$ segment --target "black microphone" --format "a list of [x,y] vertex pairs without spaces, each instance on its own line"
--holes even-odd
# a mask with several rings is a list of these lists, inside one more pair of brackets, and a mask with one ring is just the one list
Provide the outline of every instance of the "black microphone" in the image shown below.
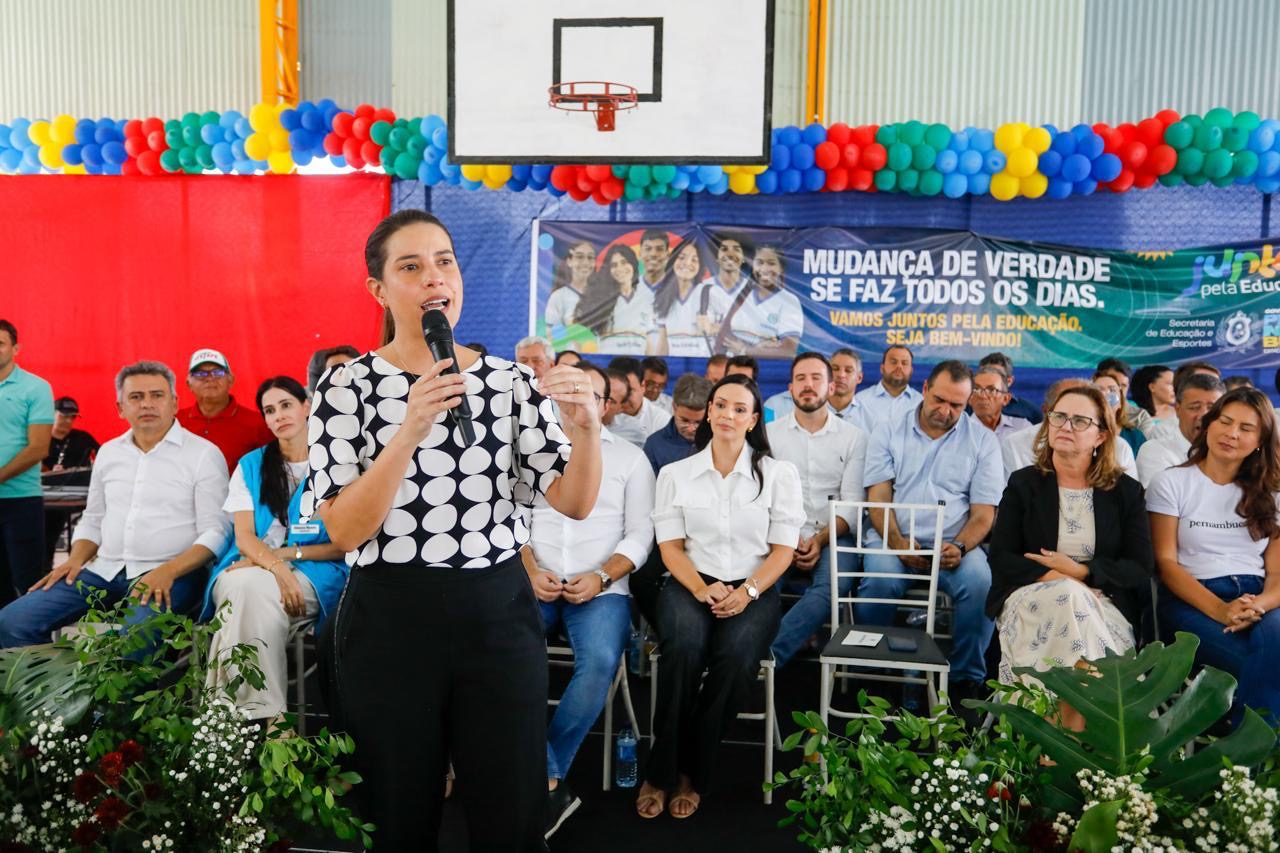
[[[437,362],[447,359],[454,361],[443,373],[460,374],[456,356],[452,329],[446,316],[441,310],[433,309],[425,312],[422,317],[421,324],[426,343],[433,357]],[[474,445],[476,438],[472,420],[473,416],[465,390],[458,406],[448,410],[462,437],[464,445],[468,447]]]

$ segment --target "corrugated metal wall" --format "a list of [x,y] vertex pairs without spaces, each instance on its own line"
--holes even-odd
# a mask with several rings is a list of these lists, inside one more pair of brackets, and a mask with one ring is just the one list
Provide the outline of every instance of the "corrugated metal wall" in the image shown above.
[[259,96],[258,19],[256,0],[113,0],[99,3],[82,0],[0,0],[0,122],[17,117],[48,118],[64,112],[80,117],[178,116],[187,111],[248,109]]
[[391,0],[392,11],[391,52],[392,70],[390,104],[397,114],[414,116],[430,114],[445,115],[447,106],[447,0]]
[[300,94],[303,99],[319,100],[327,97],[347,108],[364,102],[387,107],[391,90],[392,67],[390,50],[391,6],[389,0],[354,3],[349,0],[300,0],[299,27]]
[[804,106],[807,66],[808,20],[808,0],[775,0],[773,61],[772,122],[775,127],[791,124],[805,124]]

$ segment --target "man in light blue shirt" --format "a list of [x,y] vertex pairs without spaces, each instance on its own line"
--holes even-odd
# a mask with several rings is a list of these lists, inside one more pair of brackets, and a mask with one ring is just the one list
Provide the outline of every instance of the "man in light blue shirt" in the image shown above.
[[[879,427],[870,440],[864,476],[868,501],[931,505],[945,501],[942,555],[938,586],[953,598],[955,609],[954,636],[950,657],[951,667],[950,693],[953,703],[980,695],[986,676],[985,653],[993,631],[993,622],[984,613],[991,577],[987,556],[979,546],[990,530],[1003,487],[1003,464],[994,434],[964,413],[972,390],[972,374],[962,362],[948,360],[936,366],[925,383],[922,402],[911,416]],[[928,572],[928,558],[887,555],[865,555],[864,571],[878,573]],[[884,515],[872,512],[873,542],[886,538],[891,550],[913,547],[900,528],[908,522],[890,515],[886,532]],[[901,598],[911,581],[904,578],[864,578],[859,587],[859,597]],[[895,605],[862,604],[855,607],[855,622],[875,625],[893,625]],[[932,531],[916,527],[915,542],[932,546]]]
[[923,395],[910,387],[913,365],[913,355],[906,346],[890,346],[883,354],[881,364],[881,381],[857,397],[863,409],[863,427],[873,435],[881,424],[891,423],[895,424],[904,419],[921,401]]
[[0,608],[12,601],[40,577],[45,566],[44,519],[40,464],[48,452],[54,418],[53,395],[48,382],[20,368],[16,363],[19,347],[17,329],[11,321],[0,319]]

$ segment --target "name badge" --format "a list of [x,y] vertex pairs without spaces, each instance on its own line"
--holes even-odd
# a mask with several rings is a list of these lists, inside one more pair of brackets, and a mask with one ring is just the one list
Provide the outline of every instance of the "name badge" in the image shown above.
[[298,523],[290,525],[290,533],[293,535],[314,535],[320,533],[320,525],[315,523]]

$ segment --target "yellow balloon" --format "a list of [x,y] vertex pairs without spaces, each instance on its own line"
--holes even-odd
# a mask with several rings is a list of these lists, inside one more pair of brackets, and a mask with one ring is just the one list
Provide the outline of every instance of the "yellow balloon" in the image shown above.
[[275,151],[290,151],[289,134],[281,127],[278,126],[268,131],[267,136],[270,146]]
[[51,124],[50,133],[52,140],[63,145],[69,144],[75,142],[75,126],[76,122],[75,118],[67,114],[57,115]]
[[1001,172],[992,176],[989,189],[991,196],[1000,201],[1009,201],[1017,195],[1020,185],[1018,180],[1005,172]]
[[732,192],[739,194],[750,194],[755,187],[755,176],[741,171],[736,171],[729,175],[729,186]]
[[1028,147],[1020,147],[1008,152],[1006,170],[1008,174],[1016,178],[1024,178],[1034,173],[1037,167],[1038,161],[1037,155]]
[[487,186],[491,181],[500,185],[505,184],[512,176],[512,167],[508,164],[493,164],[485,166],[485,175],[484,180]]
[[265,134],[261,133],[252,133],[245,141],[245,151],[249,158],[253,160],[266,160],[272,152],[270,144]]
[[462,176],[466,179],[472,181],[481,181],[485,180],[487,167],[482,164],[466,164],[461,166]]
[[266,132],[278,123],[278,118],[273,106],[266,103],[258,103],[251,108],[249,119],[251,128],[259,132]]
[[1049,149],[1052,140],[1048,131],[1040,126],[1029,130],[1024,135],[1022,144],[1033,151],[1038,155],[1043,153]]
[[43,165],[52,170],[57,170],[62,168],[64,164],[62,156],[62,146],[56,143],[50,143],[40,147],[39,156],[39,160]]
[[483,179],[483,183],[486,188],[493,190],[498,190],[505,187],[506,181],[494,179],[490,177],[486,173],[486,177]]
[[745,172],[752,175],[760,175],[768,169],[768,164],[763,165],[749,166],[744,166],[740,167],[741,171]]
[[39,146],[46,146],[51,140],[50,132],[51,130],[49,122],[42,120],[31,123],[28,131],[28,135],[32,142]]
[[1015,124],[1004,124],[997,129],[994,139],[995,146],[998,150],[1008,153],[1020,147],[1023,143],[1024,130]]
[[1048,180],[1045,175],[1039,173],[1035,173],[1022,179],[1020,183],[1020,194],[1028,198],[1034,199],[1043,196],[1047,190]]
[[278,174],[287,174],[293,171],[294,167],[294,163],[290,151],[272,151],[268,157],[268,164],[271,172]]
[[723,171],[727,174],[731,175],[739,171],[740,167],[736,165],[722,165],[721,167]]

